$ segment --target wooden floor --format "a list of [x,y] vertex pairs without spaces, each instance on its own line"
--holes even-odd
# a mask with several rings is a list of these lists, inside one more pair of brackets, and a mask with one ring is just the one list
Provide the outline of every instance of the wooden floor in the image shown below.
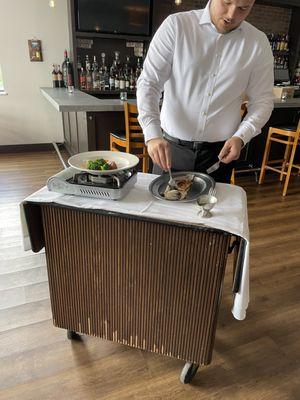
[[220,312],[212,364],[200,370],[191,385],[182,385],[178,379],[184,362],[133,349],[92,337],[84,337],[82,342],[72,342],[67,340],[65,331],[52,326],[45,258],[44,253],[24,252],[22,247],[18,203],[25,197],[45,184],[47,177],[62,169],[55,152],[21,154],[0,155],[0,400],[16,399],[27,400],[61,399],[72,400],[117,399],[144,400],[208,399],[237,400],[300,400],[300,230],[299,226],[300,208],[300,177],[292,178],[287,198],[283,199],[280,194],[281,187],[277,179],[268,176],[265,185],[259,186],[252,177],[237,179],[237,184],[243,186],[248,196],[249,218],[251,237],[251,300],[246,320],[237,322],[230,313],[231,299],[230,290],[231,272],[229,267],[226,275]]

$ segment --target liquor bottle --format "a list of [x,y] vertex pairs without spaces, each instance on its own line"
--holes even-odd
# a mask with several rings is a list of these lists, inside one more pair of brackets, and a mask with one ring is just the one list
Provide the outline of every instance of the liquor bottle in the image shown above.
[[90,71],[91,69],[91,64],[90,62],[89,57],[90,56],[86,55],[85,63],[85,67],[86,71]]
[[137,81],[142,71],[141,61],[140,58],[137,58],[137,63],[135,75],[136,81]]
[[277,36],[277,38],[276,51],[280,51],[281,43],[281,38],[279,33]]
[[93,87],[93,83],[91,70],[89,69],[90,70],[86,70],[86,90],[88,91],[92,91]]
[[61,67],[62,69],[62,73],[63,77],[64,87],[67,87],[67,66],[68,54],[66,49],[64,52],[64,60]]
[[125,81],[124,70],[121,68],[119,71],[120,75],[119,76],[119,86],[120,90],[125,90]]
[[95,55],[93,58],[92,68],[92,72],[94,70],[98,70],[99,66],[98,65],[98,63]]
[[116,72],[115,61],[113,61],[113,63],[110,68],[109,84],[110,90],[115,90],[115,78]]
[[125,76],[125,89],[128,91],[130,88],[130,75],[131,74]]
[[110,69],[109,84],[109,89],[113,91],[114,89],[115,91],[115,80],[114,71],[112,67]]
[[123,69],[125,84],[125,89],[128,90],[129,90],[130,86],[130,72],[131,68],[130,57],[129,55],[126,55],[125,63],[124,64]]
[[82,65],[81,59],[79,55],[77,55],[77,67],[78,75],[79,75],[81,71]]
[[114,53],[115,57],[112,64],[110,68],[110,75],[109,82],[110,90],[119,90],[119,72],[121,65],[119,55],[120,57],[120,53],[119,51],[115,51]]
[[114,60],[115,64],[115,68],[119,71],[119,70],[121,67],[120,57],[120,53],[119,51],[115,51],[114,54],[115,54],[115,58]]
[[133,70],[133,68],[131,68],[130,76],[129,77],[129,81],[130,85],[129,88],[130,90],[134,90],[135,88],[135,76]]
[[52,76],[52,84],[53,88],[55,88],[59,87],[58,80],[57,71],[57,67],[54,63],[53,65]]
[[123,68],[125,77],[128,76],[129,78],[131,66],[130,60],[130,56],[128,55],[126,55],[126,57],[125,61],[124,66]]
[[285,46],[284,51],[288,52],[289,50],[289,36],[290,35],[286,34],[285,39]]
[[105,74],[104,76],[105,86],[105,90],[109,90],[110,86],[109,81],[109,75],[107,67],[106,68]]
[[281,37],[280,47],[280,51],[285,51],[285,46],[286,48],[285,41],[285,35],[282,34]]
[[58,65],[57,77],[58,81],[58,87],[62,88],[63,87],[64,87],[63,77],[62,72],[60,68],[60,65]]
[[81,67],[80,76],[79,74],[80,89],[82,90],[86,90],[87,88],[86,73],[83,67]]
[[74,85],[73,72],[72,65],[68,57],[67,66],[67,87],[69,92],[72,92],[74,89]]
[[101,65],[99,69],[100,79],[100,90],[108,90],[109,88],[109,78],[106,64],[105,57],[106,59],[106,55],[103,51],[101,54]]
[[93,60],[92,67],[92,71],[93,89],[95,90],[99,90],[100,88],[100,79],[98,63],[96,59],[96,57],[95,55]]
[[114,84],[115,82],[115,90],[119,90],[120,88],[120,83],[119,70],[116,70],[115,75]]

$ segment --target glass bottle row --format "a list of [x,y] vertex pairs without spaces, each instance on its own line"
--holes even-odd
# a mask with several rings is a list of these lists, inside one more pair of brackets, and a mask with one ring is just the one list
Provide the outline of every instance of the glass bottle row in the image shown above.
[[278,33],[270,33],[267,35],[273,52],[288,52],[289,50],[289,36],[288,34]]
[[142,65],[141,58],[137,58],[136,65],[132,65],[129,56],[126,56],[125,64],[121,64],[120,59],[120,52],[116,51],[114,53],[114,59],[109,69],[106,60],[106,55],[103,51],[101,54],[101,64],[98,63],[96,56],[93,57],[93,61],[91,62],[88,55],[86,55],[84,65],[78,60],[77,66],[79,74],[79,89],[86,91],[102,91],[135,90],[137,80],[142,71]]

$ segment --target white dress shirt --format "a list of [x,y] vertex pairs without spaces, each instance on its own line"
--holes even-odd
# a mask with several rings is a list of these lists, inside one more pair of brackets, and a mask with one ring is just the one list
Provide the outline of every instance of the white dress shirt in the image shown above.
[[[150,44],[143,70],[137,84],[137,102],[139,113],[138,119],[143,130],[146,142],[151,139],[162,137],[162,129],[170,135],[183,140],[212,142],[226,140],[234,135],[239,137],[246,143],[261,131],[270,116],[274,106],[272,89],[274,84],[273,57],[270,45],[266,35],[245,21],[236,29],[226,34],[219,34],[210,20],[209,2],[205,9],[179,13],[168,16],[157,31]],[[249,99],[247,116],[241,124],[240,110],[242,98],[245,93]],[[164,90],[164,98],[161,113],[159,109],[159,100]]]

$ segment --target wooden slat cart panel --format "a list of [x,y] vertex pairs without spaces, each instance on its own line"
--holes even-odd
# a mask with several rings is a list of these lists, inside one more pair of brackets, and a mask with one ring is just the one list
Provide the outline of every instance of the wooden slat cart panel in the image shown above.
[[231,235],[224,232],[132,217],[77,210],[58,206],[42,205],[42,212],[50,292],[54,324],[59,327],[121,343],[134,347],[205,365],[211,362],[221,290]]

